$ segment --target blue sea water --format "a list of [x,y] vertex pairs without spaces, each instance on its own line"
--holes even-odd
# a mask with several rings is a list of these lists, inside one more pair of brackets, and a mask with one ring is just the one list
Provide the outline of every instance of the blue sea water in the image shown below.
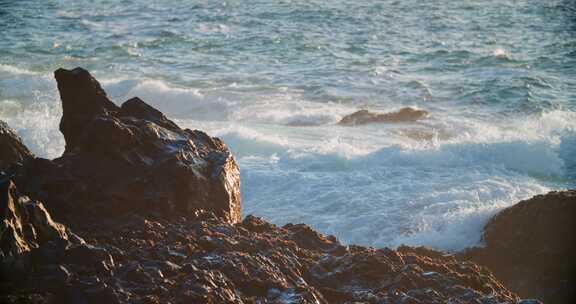
[[[58,157],[65,144],[58,130],[61,108],[52,72],[58,68],[86,67],[98,78],[116,103],[138,95],[185,127],[201,129],[221,138],[233,149],[241,169],[243,213],[262,216],[275,223],[304,222],[347,243],[376,246],[421,245],[453,251],[480,243],[482,226],[494,213],[525,198],[548,191],[576,186],[576,4],[569,0],[402,1],[392,0],[315,0],[203,1],[175,0],[75,1],[71,0],[15,1],[0,0],[0,119],[7,121],[39,157]],[[335,125],[344,116],[360,109],[387,113],[407,106],[427,110],[431,116],[417,123],[379,124],[349,127]]]

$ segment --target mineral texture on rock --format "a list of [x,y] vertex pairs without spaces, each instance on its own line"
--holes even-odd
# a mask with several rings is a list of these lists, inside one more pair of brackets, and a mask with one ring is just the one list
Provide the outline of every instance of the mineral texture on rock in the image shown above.
[[[0,214],[2,222],[0,228],[0,303],[61,303],[62,294],[70,283],[72,279],[80,273],[103,273],[110,272],[114,265],[112,257],[105,249],[86,244],[84,240],[72,232],[64,225],[53,221],[43,203],[31,199],[20,193],[14,183],[6,176],[2,176],[0,180]],[[69,300],[67,303],[84,303]]]
[[23,255],[31,250],[51,241],[67,241],[68,237],[64,226],[54,222],[42,203],[30,199],[26,196],[20,194],[18,190],[12,181],[5,177],[0,182],[0,215],[2,218],[2,226],[0,226],[0,234],[2,238],[0,245],[0,256],[6,258],[15,259]]
[[462,255],[466,258],[471,259],[480,264],[488,266],[505,284],[522,296],[538,298],[547,303],[576,303],[576,261],[574,253],[576,249],[576,190],[569,190],[560,192],[553,192],[543,195],[539,195],[524,201],[504,210],[491,219],[485,227],[483,235],[485,247],[470,249]]
[[[397,250],[342,245],[334,237],[321,235],[303,224],[279,227],[249,215],[242,223],[232,224],[210,213],[198,212],[193,216],[170,219],[136,214],[125,215],[115,221],[87,223],[75,228],[91,245],[77,245],[57,255],[50,264],[42,265],[21,285],[15,287],[0,300],[13,303],[34,295],[48,302],[54,298],[59,303],[389,303],[520,303],[519,298],[500,284],[488,270],[469,262],[459,262],[455,257],[428,249],[403,247]],[[40,284],[53,277],[60,278],[47,286]]]

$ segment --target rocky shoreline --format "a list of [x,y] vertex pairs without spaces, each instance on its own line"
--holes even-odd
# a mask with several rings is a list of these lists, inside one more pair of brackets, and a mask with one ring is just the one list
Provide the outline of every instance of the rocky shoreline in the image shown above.
[[520,297],[535,297],[550,303],[570,303],[574,298],[574,268],[573,253],[576,195],[571,191],[540,196],[505,210],[488,223],[484,235],[486,246],[453,255],[425,248],[401,247],[395,250],[341,244],[335,237],[322,235],[303,224],[290,224],[280,227],[250,215],[242,220],[239,171],[233,156],[223,142],[198,130],[181,129],[161,113],[138,98],[133,98],[118,106],[111,102],[97,81],[84,69],[59,70],[54,73],[62,99],[63,113],[60,129],[66,140],[65,154],[54,160],[36,158],[4,122],[0,125],[0,208],[3,221],[0,232],[0,303],[352,303],[540,303]]

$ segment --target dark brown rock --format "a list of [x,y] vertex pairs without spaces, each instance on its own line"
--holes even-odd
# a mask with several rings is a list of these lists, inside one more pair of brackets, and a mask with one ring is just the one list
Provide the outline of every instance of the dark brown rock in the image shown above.
[[240,204],[239,170],[233,156],[223,142],[197,130],[181,129],[161,113],[138,98],[132,98],[119,107],[110,101],[97,81],[85,69],[77,68],[71,71],[58,69],[55,74],[63,105],[63,115],[60,128],[66,140],[66,150],[63,156],[52,161],[38,159],[27,166],[22,180],[27,193],[34,194],[54,207],[54,212],[58,218],[83,210],[85,214],[110,216],[135,211],[185,215],[198,210],[208,210],[232,223],[240,221]]
[[[2,289],[3,283],[0,279],[0,290],[6,294],[5,299],[14,299],[36,295],[48,302],[53,299],[60,303],[335,303],[519,303],[519,298],[503,286],[488,270],[473,263],[459,261],[454,256],[424,248],[401,247],[397,250],[383,248],[378,250],[359,246],[342,246],[335,237],[323,235],[302,224],[278,227],[252,215],[241,223],[233,224],[220,217],[198,212],[188,217],[170,217],[133,214],[106,219],[98,218],[78,224],[76,232],[83,236],[89,244],[81,243],[68,246],[53,260],[37,260],[34,272],[26,280],[36,284],[17,283],[8,289]],[[121,257],[117,263],[110,253]]]
[[62,102],[63,116],[60,125],[60,129],[66,141],[66,152],[73,152],[77,145],[77,141],[82,137],[82,131],[87,124],[98,115],[105,115],[112,112],[118,112],[119,108],[111,101],[108,98],[105,92],[97,81],[85,70],[81,68],[76,68],[72,70],[58,69],[54,73],[60,93]]
[[345,116],[340,120],[339,125],[353,126],[374,123],[392,123],[413,122],[421,119],[428,116],[428,112],[423,110],[414,109],[410,107],[405,107],[395,112],[387,113],[375,113],[364,109]]
[[576,261],[573,256],[576,251],[576,190],[571,190],[560,192],[551,192],[545,195],[539,195],[519,203],[502,211],[489,221],[484,230],[483,239],[486,247],[469,250],[462,255],[488,267],[510,288],[524,297],[538,298],[547,303],[571,303],[576,302],[576,290],[572,287],[576,286]]
[[[507,289],[486,269],[470,262],[462,262],[450,255],[424,248],[375,249],[357,246],[352,246],[343,252],[334,252],[332,248],[345,247],[334,238],[317,233],[305,225],[291,225],[281,228],[252,216],[240,224],[231,224],[214,217],[180,219],[148,218],[143,221],[123,221],[124,225],[110,225],[105,233],[99,232],[97,237],[92,238],[98,224],[88,225],[82,229],[88,239],[94,239],[99,243],[117,246],[131,258],[141,262],[128,265],[119,271],[119,277],[125,290],[131,293],[134,300],[148,298],[147,288],[159,285],[166,289],[166,293],[155,294],[159,302],[184,301],[214,303],[444,303],[518,303],[518,297]],[[165,271],[166,265],[151,259],[153,251],[155,258],[161,256],[172,264],[181,263],[182,267],[172,267]],[[186,235],[186,241],[168,236],[179,233]],[[159,279],[156,273],[160,269],[164,274],[164,279]],[[177,254],[161,254],[169,249]],[[188,251],[189,246],[198,248],[192,252]],[[178,255],[186,256],[183,260]]]
[[67,241],[68,237],[65,226],[53,221],[50,215],[42,203],[30,199],[26,196],[20,194],[14,183],[10,180],[6,178],[0,181],[0,214],[2,221],[0,228],[0,256],[6,258],[16,258],[43,244],[53,241]]
[[50,247],[63,249],[69,242],[66,227],[53,221],[50,215],[42,203],[28,198],[20,193],[13,182],[8,177],[0,178],[0,293],[2,293],[3,283],[8,282],[13,284],[25,279],[39,266],[44,266],[44,264],[36,265],[35,260],[53,260],[55,255],[53,252],[43,251],[49,256],[45,259],[37,259],[33,253],[40,252],[40,248],[44,249]]

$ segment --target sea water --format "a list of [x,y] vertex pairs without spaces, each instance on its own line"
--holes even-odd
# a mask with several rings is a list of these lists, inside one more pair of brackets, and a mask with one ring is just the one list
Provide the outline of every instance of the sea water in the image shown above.
[[[448,251],[480,244],[482,227],[499,210],[534,195],[576,186],[576,5],[571,0],[488,0],[484,1],[358,0],[196,1],[186,0],[0,1],[0,117],[13,127],[37,156],[53,158],[62,154],[65,141],[57,129],[62,110],[52,71],[80,66],[90,70],[117,104],[138,95],[184,127],[204,130],[223,139],[234,153],[241,169],[243,213],[261,216],[277,224],[304,222],[345,242],[374,246],[423,245]],[[343,116],[361,109],[384,113],[407,107],[427,110],[431,115],[418,122],[353,126],[336,125]]]

